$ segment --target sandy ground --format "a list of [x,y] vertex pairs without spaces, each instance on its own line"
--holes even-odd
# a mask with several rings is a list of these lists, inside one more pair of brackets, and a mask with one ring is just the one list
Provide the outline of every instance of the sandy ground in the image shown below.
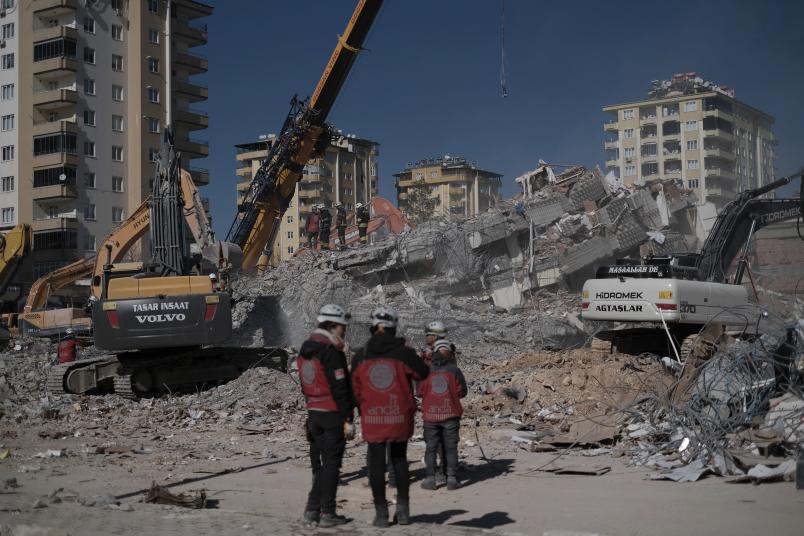
[[[19,429],[15,438],[5,429],[2,444],[14,455],[0,461],[0,482],[15,477],[19,487],[0,490],[0,535],[25,536],[183,534],[374,534],[370,493],[364,471],[365,446],[353,441],[347,451],[339,495],[340,511],[355,520],[341,530],[308,528],[299,522],[310,477],[303,442],[280,444],[260,435],[233,436],[219,431],[183,432],[184,438],[121,437],[119,444],[144,445],[142,453],[94,454],[86,438],[42,439],[32,430]],[[727,483],[713,476],[696,483],[682,484],[647,480],[650,469],[627,467],[619,457],[566,455],[557,463],[588,466],[611,466],[610,473],[600,476],[559,476],[532,470],[555,459],[555,453],[531,453],[481,433],[481,444],[492,462],[482,460],[477,446],[462,446],[464,487],[454,492],[421,490],[423,445],[412,443],[409,455],[413,471],[412,500],[413,525],[383,531],[390,534],[473,534],[485,529],[497,534],[715,535],[720,534],[800,535],[804,526],[804,492],[797,492],[793,483],[753,485]],[[154,480],[167,485],[185,479],[197,481],[171,488],[173,492],[204,488],[217,506],[202,511],[140,503],[141,493]],[[158,448],[175,440],[184,445],[237,442],[239,454],[202,454],[192,449]],[[79,500],[108,495],[123,497],[119,506],[82,506]],[[64,456],[41,459],[33,456],[48,449],[61,450]],[[464,427],[463,439],[474,439],[472,428]],[[169,465],[164,462],[167,451],[173,458]],[[228,469],[236,470],[227,474],[214,474]]]

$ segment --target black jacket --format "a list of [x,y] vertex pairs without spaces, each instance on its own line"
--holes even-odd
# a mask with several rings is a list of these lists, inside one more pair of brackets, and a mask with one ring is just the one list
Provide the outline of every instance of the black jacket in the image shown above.
[[320,213],[320,223],[319,230],[328,230],[331,226],[331,222],[332,220],[330,212],[327,210],[322,210]]
[[346,211],[342,206],[337,209],[335,221],[336,223],[336,227],[345,227],[347,224],[347,215]]
[[[321,342],[317,340],[308,339],[302,345],[299,352],[302,356],[320,359],[324,367],[333,398],[342,416],[351,422],[353,418],[353,397],[345,353],[334,345]],[[337,375],[343,377],[336,377],[336,371],[340,371]]]
[[[357,367],[361,362],[374,358],[390,358],[400,360],[423,380],[429,375],[429,368],[416,351],[405,344],[405,339],[384,332],[375,334],[369,339],[365,347],[358,349],[354,355],[351,366],[351,370],[355,371]],[[358,405],[355,400],[353,405]]]

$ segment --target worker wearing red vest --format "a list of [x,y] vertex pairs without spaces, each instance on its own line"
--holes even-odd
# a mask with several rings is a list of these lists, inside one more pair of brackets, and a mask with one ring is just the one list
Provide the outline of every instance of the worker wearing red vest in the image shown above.
[[394,470],[397,492],[396,520],[401,525],[410,524],[409,497],[409,477],[407,457],[407,443],[413,433],[416,404],[413,393],[412,380],[421,381],[427,377],[429,369],[413,349],[405,345],[405,339],[396,337],[397,317],[393,310],[380,306],[371,315],[371,337],[364,348],[357,352],[352,363],[352,381],[355,398],[359,406],[363,439],[368,443],[367,456],[368,471],[375,509],[374,527],[389,527],[389,516],[385,490],[385,443],[389,443],[390,457]]
[[312,212],[307,217],[305,228],[307,235],[308,247],[313,248],[315,247],[319,232],[319,220],[318,209],[319,205],[315,204],[312,208]]
[[66,335],[64,339],[60,341],[57,348],[58,356],[58,361],[60,364],[72,362],[76,361],[76,348],[77,344],[73,336],[73,332],[71,328],[66,329]]
[[436,457],[443,447],[447,478],[446,483],[448,490],[456,490],[459,486],[457,475],[460,420],[463,410],[460,400],[468,394],[465,378],[455,362],[451,344],[445,338],[435,342],[430,375],[419,386],[419,392],[422,397],[422,411],[424,424],[426,477],[421,487],[432,491],[438,487],[436,479]]
[[307,438],[310,444],[310,452],[313,480],[303,518],[308,523],[318,523],[320,527],[331,527],[345,523],[350,520],[336,513],[336,493],[346,440],[354,438],[353,411],[353,400],[346,355],[346,346],[343,339],[350,316],[341,306],[329,304],[322,307],[317,318],[318,327],[302,345],[297,360],[298,373],[308,412],[307,429]]
[[[447,329],[444,323],[440,321],[432,321],[427,324],[425,328],[425,347],[420,351],[420,355],[427,365],[431,367],[433,355],[434,346],[438,340],[445,339],[447,334]],[[445,445],[442,441],[437,461],[435,476],[437,486],[442,486],[447,484],[446,464],[446,454]],[[454,354],[455,348],[453,344],[451,348]]]

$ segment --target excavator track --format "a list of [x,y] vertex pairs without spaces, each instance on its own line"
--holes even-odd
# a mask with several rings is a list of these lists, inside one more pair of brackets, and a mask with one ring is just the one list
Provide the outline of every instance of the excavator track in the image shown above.
[[126,369],[121,371],[118,375],[114,377],[114,393],[122,397],[133,400],[140,398],[133,386],[133,378],[130,370]]
[[73,362],[61,364],[52,367],[48,374],[47,381],[47,392],[58,395],[65,394],[85,394],[71,392],[67,387],[67,381],[71,372],[84,368],[90,367],[99,363],[115,360],[109,356],[100,356],[102,357],[91,358]]

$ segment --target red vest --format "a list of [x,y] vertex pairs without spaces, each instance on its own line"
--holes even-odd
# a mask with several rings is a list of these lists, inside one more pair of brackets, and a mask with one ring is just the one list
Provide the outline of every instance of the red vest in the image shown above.
[[59,342],[58,347],[58,363],[65,363],[72,362],[76,360],[76,343],[74,339],[66,339]]
[[307,357],[299,355],[297,359],[297,365],[301,386],[306,399],[306,405],[308,410],[316,410],[321,411],[334,412],[338,410],[337,405],[332,395],[329,382],[326,376],[325,369],[321,360],[314,357]]
[[456,375],[446,370],[431,370],[431,374],[421,383],[419,388],[422,399],[422,413],[424,422],[441,422],[448,419],[462,416],[463,410],[460,400],[460,386]]
[[388,358],[372,358],[361,361],[352,373],[354,392],[360,404],[361,425],[363,438],[367,443],[396,442],[408,441],[413,433],[416,407],[410,380],[412,373],[401,360]]

